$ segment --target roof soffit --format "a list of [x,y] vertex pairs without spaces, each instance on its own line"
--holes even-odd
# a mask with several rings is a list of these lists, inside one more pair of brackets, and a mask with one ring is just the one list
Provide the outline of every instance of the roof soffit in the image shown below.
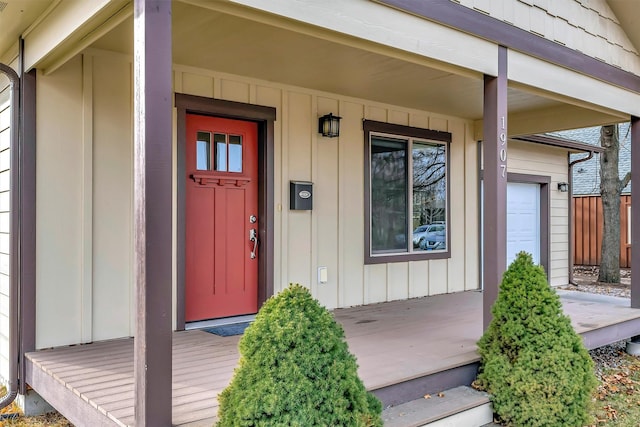
[[24,31],[36,21],[40,15],[53,5],[59,3],[60,0],[0,0],[0,30],[0,57],[4,60],[11,60],[13,56],[17,55],[17,42]]
[[[410,55],[394,55],[395,51],[383,49],[369,43],[359,44],[350,39],[346,41],[336,35],[317,34],[294,25],[283,25],[280,21],[273,23],[259,13],[243,15],[234,9],[232,14],[212,8],[180,1],[173,4],[173,58],[176,65],[199,69],[256,79],[260,81],[310,89],[407,108],[475,120],[482,119],[482,74],[454,70],[445,70]],[[626,120],[620,112],[511,82],[508,97],[510,119],[514,123],[509,128],[512,134],[533,133]],[[133,19],[129,17],[111,31],[92,44],[93,48],[132,55]]]
[[423,18],[427,20],[437,22],[504,46],[508,48],[542,60],[635,92],[640,94],[640,76],[609,64],[593,57],[530,32],[450,0],[434,0],[430,2],[419,2],[411,0],[372,0]]
[[[255,20],[256,16],[252,15],[247,17],[203,8],[176,1],[174,8],[174,18],[179,19],[184,12],[184,26],[175,26],[174,32],[180,30],[195,34],[174,34],[174,44],[180,39],[180,46],[196,46],[199,41],[205,44],[197,52],[210,51],[210,56],[201,54],[176,58],[187,52],[174,49],[174,61],[179,64],[319,90],[411,108],[477,120],[482,116],[482,82],[480,74],[459,68],[425,61],[420,57],[358,40],[342,35],[322,33],[320,38],[314,31],[302,32],[298,25],[287,26],[278,21],[278,26]],[[512,131],[537,132],[612,121],[611,116],[590,106],[574,107],[547,95],[512,87],[509,91],[511,113],[531,123],[531,112],[563,108],[573,114],[554,115],[555,120],[546,116],[543,126],[536,124],[534,128],[513,126]],[[112,46],[95,46],[104,49],[122,51],[131,47],[131,16],[123,0],[108,0],[109,6],[120,5],[121,16],[107,29],[104,24],[117,14],[98,14],[103,25],[89,34],[99,41],[118,39]],[[51,70],[85,47],[89,37],[79,41],[65,40],[54,54],[55,59],[45,58],[41,64]],[[300,58],[310,46],[336,55],[336,60],[325,63],[315,55],[309,53],[309,62]],[[565,116],[585,116],[585,112],[594,114],[578,123],[566,123]],[[194,24],[197,17],[204,19],[200,32],[194,31]],[[264,40],[264,26],[269,27],[269,36],[278,40]],[[200,37],[210,31],[218,31],[218,37]],[[246,43],[254,39],[257,43],[250,50]],[[217,26],[208,25],[218,18]],[[287,67],[286,61],[291,61],[291,68]],[[259,18],[265,14],[256,12]]]
[[25,40],[25,54],[24,63],[25,71],[35,68],[41,69],[46,73],[51,72],[64,63],[133,14],[133,4],[127,0],[81,0],[79,1],[56,1],[37,19],[24,31],[23,36]]

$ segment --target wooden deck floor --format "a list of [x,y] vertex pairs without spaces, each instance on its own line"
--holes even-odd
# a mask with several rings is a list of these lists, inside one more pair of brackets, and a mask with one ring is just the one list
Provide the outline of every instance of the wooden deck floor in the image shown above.
[[[350,348],[358,359],[360,375],[368,389],[372,390],[477,361],[475,343],[482,333],[482,294],[476,291],[455,294],[336,310],[334,314],[344,327]],[[45,350],[27,354],[27,381],[33,388],[77,426],[134,425],[133,392],[133,339],[122,339],[112,341]],[[238,359],[237,345],[239,337],[224,338],[197,330],[173,333],[173,424],[177,426],[212,426],[217,412],[217,395],[228,384]],[[640,311],[629,308],[628,300],[586,295],[573,292],[562,292],[563,305],[580,333],[598,332],[612,343],[626,333],[627,337],[640,334]],[[621,324],[627,325],[623,332],[615,327]]]

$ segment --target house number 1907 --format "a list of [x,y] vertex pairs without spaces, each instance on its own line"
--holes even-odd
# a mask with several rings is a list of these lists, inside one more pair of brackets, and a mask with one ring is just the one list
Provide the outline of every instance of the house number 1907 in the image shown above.
[[504,131],[506,130],[506,125],[505,118],[503,115],[501,118],[501,128],[502,132],[500,132],[499,136],[501,148],[499,152],[500,164],[499,166],[501,170],[501,174],[504,179],[506,176],[506,167],[507,169],[506,162],[507,158],[506,145],[506,135]]

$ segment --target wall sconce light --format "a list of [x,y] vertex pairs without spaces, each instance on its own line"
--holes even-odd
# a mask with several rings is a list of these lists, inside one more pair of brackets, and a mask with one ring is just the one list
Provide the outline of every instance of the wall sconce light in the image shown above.
[[564,182],[560,182],[557,184],[557,188],[559,192],[563,192],[563,193],[568,191],[568,183]]
[[340,126],[340,121],[341,117],[335,116],[331,113],[320,117],[319,120],[319,125],[318,132],[322,134],[323,137],[328,137],[330,138],[339,136]]

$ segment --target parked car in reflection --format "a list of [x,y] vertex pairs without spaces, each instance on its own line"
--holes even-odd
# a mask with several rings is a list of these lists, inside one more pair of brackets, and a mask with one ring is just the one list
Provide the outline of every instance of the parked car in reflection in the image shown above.
[[444,240],[444,236],[438,236],[437,238],[442,240],[425,240],[420,244],[419,249],[424,250],[446,250],[446,243]]
[[437,223],[422,225],[416,228],[413,232],[413,244],[414,248],[419,248],[423,250],[437,250],[446,249],[446,245],[445,241],[446,237],[446,224],[444,223]]

